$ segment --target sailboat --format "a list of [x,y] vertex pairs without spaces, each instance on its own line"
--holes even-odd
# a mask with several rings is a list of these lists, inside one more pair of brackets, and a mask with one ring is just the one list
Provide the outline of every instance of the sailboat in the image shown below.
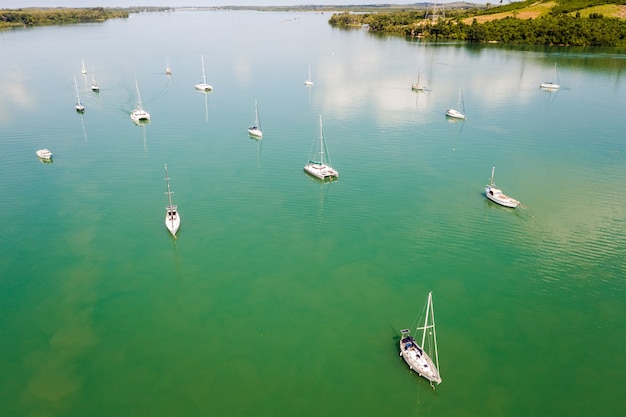
[[458,103],[457,106],[458,110],[453,108],[448,109],[446,112],[446,116],[453,118],[460,119],[465,119],[465,112],[463,99],[462,88],[460,88],[459,93]]
[[558,79],[557,64],[555,63],[554,67],[553,76],[553,80],[551,81],[542,82],[540,85],[540,88],[550,90],[556,90],[560,88],[560,86],[558,83]]
[[202,83],[196,84],[195,87],[197,90],[205,92],[209,92],[213,90],[212,86],[206,83],[205,68],[203,57],[203,55],[201,55],[202,69]]
[[36,153],[36,154],[39,158],[43,160],[50,161],[52,158],[52,153],[46,148],[35,151],[37,152]]
[[150,114],[144,110],[142,106],[141,99],[137,82],[135,79],[136,83],[136,87],[137,101],[136,108],[132,110],[130,116],[133,121],[137,123],[150,121]]
[[417,91],[421,91],[425,90],[426,87],[420,83],[420,72],[418,72],[418,77],[417,82],[412,84],[412,90]]
[[[416,333],[422,330],[422,337],[421,344],[418,344],[410,334],[410,329],[405,329],[401,330],[400,347],[400,354],[412,370],[432,383],[440,384],[442,381],[439,370],[439,366],[433,305],[432,300],[432,292],[429,292],[426,305],[426,312],[423,326],[416,328]],[[431,352],[427,352],[427,347],[425,346],[427,334],[429,337],[429,348],[432,344]],[[434,359],[431,357],[434,352]]]
[[312,81],[311,72],[311,68],[309,64],[308,71],[308,78],[305,80],[304,84],[309,87],[314,86],[314,82]]
[[81,60],[81,72],[83,75],[87,74],[86,68],[85,67],[84,60]]
[[82,104],[80,100],[78,88],[76,78],[74,75],[75,88],[76,92],[76,101],[77,99],[75,106],[76,111],[80,113],[84,113],[85,112],[85,108],[83,104]]
[[177,209],[177,206],[172,204],[171,193],[170,186],[167,165],[164,165],[166,175],[165,180],[167,184],[167,190],[168,200],[169,204],[166,207],[165,224],[167,228],[174,237],[176,237],[176,234],[180,226],[180,216]]
[[91,90],[95,92],[99,92],[99,87],[96,81],[95,75],[95,71],[92,66],[92,81]]
[[255,100],[255,120],[252,126],[251,125],[248,129],[249,136],[250,135],[256,138],[262,138],[263,134],[261,128],[261,127],[258,110],[258,105],[256,99]]
[[485,189],[485,194],[488,199],[492,201],[505,207],[515,208],[520,206],[520,202],[506,195],[499,189],[495,187],[494,177],[495,167],[492,167],[491,177],[489,185]]
[[315,150],[311,158],[304,167],[304,171],[313,176],[322,180],[331,179],[338,179],[338,171],[330,166],[330,161],[327,156],[327,151],[323,131],[322,117],[320,114],[319,119],[319,142],[316,141]]
[[165,74],[168,75],[172,75],[172,71],[169,63],[169,59],[166,59],[166,63]]

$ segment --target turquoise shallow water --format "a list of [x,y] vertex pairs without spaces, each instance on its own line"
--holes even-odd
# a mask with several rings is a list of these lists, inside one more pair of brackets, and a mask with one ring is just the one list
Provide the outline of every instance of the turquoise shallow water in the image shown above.
[[[11,58],[0,70],[0,184],[7,221],[0,245],[0,374],[0,395],[7,416],[337,415],[617,415],[626,363],[620,349],[625,341],[626,212],[623,114],[626,109],[623,50],[511,47],[421,43],[329,28],[327,14],[234,12],[148,13],[98,24],[0,32],[0,53]],[[443,383],[435,391],[409,371],[397,352],[399,330],[412,324],[429,291],[433,291]],[[302,171],[317,133],[318,115],[323,114],[326,140],[340,180],[326,185],[311,179]],[[178,240],[171,239],[162,222],[166,203],[163,163],[168,163],[174,200],[183,216]],[[513,211],[491,204],[482,194],[493,165],[498,186],[528,207]],[[136,127],[128,116],[135,103],[135,76],[152,123]],[[467,121],[452,123],[443,116],[463,87]],[[262,141],[251,140],[245,131],[253,119],[256,98],[265,135]],[[561,89],[553,94],[537,88],[558,63]],[[205,56],[207,80],[216,90],[207,96],[193,90],[201,78],[200,54]],[[81,60],[96,71],[101,93],[89,92],[91,77],[79,74]],[[77,75],[85,115],[75,114],[73,75]],[[33,153],[44,146],[54,152],[54,163],[42,165]],[[428,91],[417,94],[409,90],[419,71]],[[315,87],[303,86],[310,63]],[[168,59],[174,72],[170,79],[163,73]]]

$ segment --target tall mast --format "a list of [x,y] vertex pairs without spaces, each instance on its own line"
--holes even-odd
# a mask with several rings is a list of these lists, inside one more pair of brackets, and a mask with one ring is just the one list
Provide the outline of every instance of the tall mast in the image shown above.
[[136,85],[137,99],[138,100],[137,105],[138,109],[142,110],[142,106],[141,99],[138,86],[137,79],[135,78]]
[[169,181],[170,179],[168,173],[167,165],[165,163],[165,169],[166,175],[165,179],[167,184],[167,191],[169,203],[168,210],[171,208],[172,204],[171,195],[172,193],[170,189],[170,185]]
[[324,149],[323,132],[323,128],[322,117],[320,113],[319,117],[320,123],[320,162],[321,164],[325,164],[324,155]]
[[491,174],[489,186],[492,187],[493,187],[494,183],[493,182],[495,167],[492,167],[492,172]]
[[203,79],[203,83],[206,84],[205,68],[204,65],[203,55],[201,55],[202,67]]

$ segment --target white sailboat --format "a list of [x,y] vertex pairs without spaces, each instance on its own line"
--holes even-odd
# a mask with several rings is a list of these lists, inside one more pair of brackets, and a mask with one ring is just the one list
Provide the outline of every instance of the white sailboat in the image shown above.
[[253,136],[253,137],[261,139],[263,135],[260,122],[258,110],[258,104],[256,98],[255,100],[255,120],[253,124],[248,129],[248,131],[249,135]]
[[485,190],[485,194],[488,199],[492,201],[505,207],[515,208],[520,206],[520,202],[506,195],[499,189],[495,187],[494,177],[495,167],[492,167],[492,171],[489,185],[486,186]]
[[130,116],[132,120],[136,123],[145,122],[150,121],[150,114],[143,109],[140,95],[137,80],[136,80],[136,87],[137,101],[136,108],[132,110]]
[[172,75],[172,71],[169,63],[169,59],[166,59],[166,63],[165,74],[168,75]]
[[95,92],[99,92],[99,90],[100,90],[95,77],[95,71],[92,66],[92,81],[91,90]]
[[338,171],[333,168],[330,164],[330,160],[327,155],[328,154],[324,138],[322,119],[321,114],[319,117],[319,136],[316,142],[314,152],[308,162],[304,167],[305,172],[322,180],[331,179],[338,179]]
[[461,87],[459,91],[459,96],[458,100],[457,109],[451,108],[446,111],[446,116],[453,118],[460,119],[465,119],[465,111],[462,91]]
[[80,100],[78,88],[76,78],[74,75],[74,79],[76,94],[76,101],[77,99],[75,106],[76,111],[80,113],[84,113],[85,109],[84,105],[82,104]]
[[202,83],[197,84],[195,85],[195,89],[205,92],[209,92],[213,90],[212,86],[206,83],[205,68],[203,57],[203,55],[201,55],[202,69]]
[[560,88],[560,86],[558,83],[558,79],[557,64],[555,63],[554,67],[553,76],[553,80],[551,81],[542,82],[540,85],[540,88],[550,90],[556,90]]
[[418,77],[417,82],[412,84],[412,90],[417,91],[421,91],[425,90],[426,87],[422,84],[420,82],[420,78],[421,74],[422,73],[418,72]]
[[305,80],[304,84],[309,87],[314,86],[314,82],[312,81],[311,72],[311,68],[309,64],[308,71],[308,78]]
[[87,74],[86,68],[85,67],[84,60],[81,60],[81,72],[83,75]]
[[[412,370],[432,383],[440,384],[442,381],[439,370],[439,366],[433,304],[432,301],[432,292],[429,292],[426,307],[426,312],[423,326],[416,328],[416,333],[422,330],[422,337],[421,344],[418,344],[410,334],[410,329],[405,329],[401,330],[400,346],[400,354]],[[425,345],[429,341],[429,347]],[[426,351],[430,348],[430,352]],[[430,357],[434,354],[434,358]]]
[[170,186],[167,165],[164,165],[166,175],[165,180],[167,184],[167,189],[168,201],[170,203],[166,207],[165,224],[170,233],[175,237],[178,230],[180,226],[180,216],[177,209],[177,206],[172,204],[171,193]]

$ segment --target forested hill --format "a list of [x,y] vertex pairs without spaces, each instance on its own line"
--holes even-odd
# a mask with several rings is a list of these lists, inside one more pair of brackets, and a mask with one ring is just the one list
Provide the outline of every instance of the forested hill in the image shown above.
[[568,0],[536,1],[529,0],[494,6],[489,3],[480,8],[471,6],[441,9],[425,8],[420,10],[410,9],[386,12],[353,14],[348,12],[335,14],[330,18],[329,23],[334,26],[367,26],[370,31],[396,34],[404,36],[438,40],[446,39],[479,42],[522,44],[587,46],[626,46],[626,0]]

